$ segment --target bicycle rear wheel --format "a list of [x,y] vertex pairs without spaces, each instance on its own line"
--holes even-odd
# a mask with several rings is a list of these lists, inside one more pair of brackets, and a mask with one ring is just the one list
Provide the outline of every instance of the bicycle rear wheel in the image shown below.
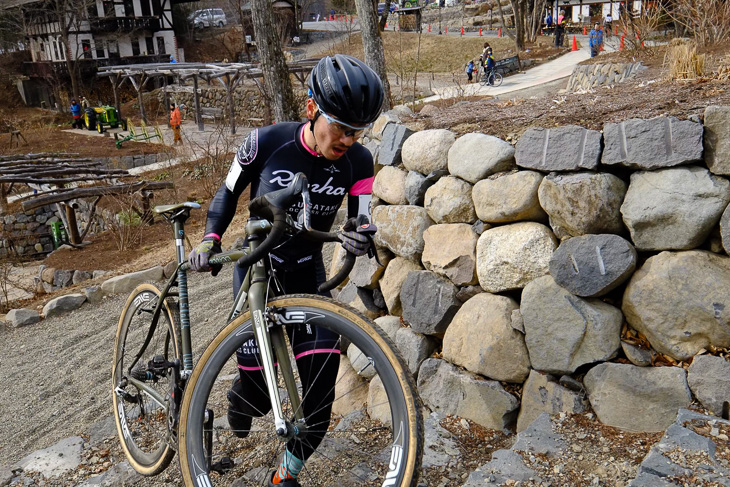
[[[174,442],[169,441],[168,413],[170,407],[173,379],[167,367],[156,367],[152,360],[168,362],[181,359],[178,333],[179,313],[177,305],[172,299],[165,300],[156,327],[145,350],[130,372],[130,367],[147,339],[152,322],[154,309],[160,298],[160,291],[152,284],[141,284],[132,291],[122,311],[116,334],[112,372],[112,394],[117,431],[125,454],[131,466],[142,475],[157,475],[168,466],[175,453]],[[149,392],[138,387],[131,382],[131,378],[137,379],[149,387]]]
[[[273,299],[267,305],[269,310],[274,309],[288,326],[315,326],[328,329],[340,335],[341,355],[330,355],[340,362],[330,423],[323,441],[308,460],[299,476],[300,484],[310,486],[359,485],[416,487],[419,474],[423,445],[422,413],[413,378],[392,342],[385,333],[355,311],[327,298],[307,295],[291,295]],[[180,466],[186,486],[266,485],[270,471],[277,467],[285,446],[277,437],[271,412],[260,418],[254,418],[247,437],[242,440],[233,434],[226,419],[228,404],[226,395],[237,374],[236,349],[253,336],[250,313],[246,312],[218,334],[204,352],[187,383],[181,407],[179,436]],[[293,421],[293,413],[283,391],[285,417]],[[350,344],[348,350],[352,363],[344,356],[345,344]],[[307,424],[310,431],[318,426]]]
[[503,81],[503,77],[500,73],[496,72],[495,72],[493,76],[493,86],[496,87],[500,86],[501,85]]

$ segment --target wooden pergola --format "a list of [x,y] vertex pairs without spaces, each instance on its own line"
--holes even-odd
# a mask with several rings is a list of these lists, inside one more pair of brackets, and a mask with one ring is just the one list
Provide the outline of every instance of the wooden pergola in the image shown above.
[[[198,82],[202,79],[210,85],[215,79],[226,89],[231,134],[236,134],[233,99],[233,93],[243,80],[252,79],[263,93],[260,79],[264,76],[258,64],[246,63],[157,63],[98,67],[98,77],[108,77],[112,85],[116,107],[121,115],[121,108],[119,98],[119,89],[128,79],[137,93],[141,119],[147,122],[142,96],[143,91],[149,80],[158,77],[162,77],[165,91],[165,105],[169,103],[167,91],[167,81],[171,76],[177,84],[184,86],[187,81],[192,80],[193,87],[196,122],[200,131],[204,131],[204,125],[201,113],[200,101],[198,89]],[[289,72],[304,86],[309,73],[319,60],[314,58],[288,63]]]
[[[19,197],[22,209],[26,211],[56,203],[59,215],[68,232],[71,245],[80,245],[88,232],[98,203],[103,196],[139,193],[142,197],[141,209],[134,208],[143,221],[150,222],[152,215],[149,202],[153,190],[173,188],[172,181],[145,181],[123,182],[119,179],[133,177],[127,170],[104,167],[101,162],[88,158],[79,158],[77,154],[50,154],[46,153],[15,156],[0,156],[0,195],[4,200],[16,184],[24,184],[34,191]],[[81,198],[94,198],[91,207],[89,220],[83,232],[79,232],[73,201]]]

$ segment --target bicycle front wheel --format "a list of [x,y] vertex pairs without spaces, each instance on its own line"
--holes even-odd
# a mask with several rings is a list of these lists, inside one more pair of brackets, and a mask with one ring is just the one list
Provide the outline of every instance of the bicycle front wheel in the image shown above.
[[[334,401],[319,408],[332,408],[328,427],[306,422],[310,434],[319,427],[326,436],[306,462],[298,480],[303,485],[316,486],[347,485],[416,487],[423,449],[423,433],[422,413],[413,378],[389,337],[359,313],[328,298],[308,295],[291,295],[273,299],[266,305],[289,327],[317,327],[337,333],[342,354],[329,355],[340,363],[336,383],[328,386],[334,389]],[[236,350],[253,336],[249,311],[232,322],[218,334],[204,352],[187,383],[181,407],[179,437],[180,465],[186,486],[265,485],[272,469],[277,467],[286,444],[277,437],[271,412],[253,420],[243,439],[240,430],[232,431],[227,419],[228,407],[227,393],[238,374]],[[285,393],[281,392],[285,418],[295,421]],[[307,370],[308,376],[317,376],[318,371]],[[308,441],[308,436],[293,441]],[[257,395],[263,391],[249,391]]]
[[[140,474],[149,476],[158,474],[168,466],[175,454],[174,441],[170,441],[168,414],[170,410],[173,379],[167,367],[159,364],[181,359],[178,334],[179,312],[175,302],[169,298],[163,305],[154,332],[150,335],[154,309],[160,299],[160,291],[152,284],[141,284],[132,291],[124,307],[119,322],[115,342],[112,377],[112,394],[117,431],[125,454],[131,466]],[[130,371],[132,364],[141,352],[139,359]],[[146,340],[148,345],[142,350]]]

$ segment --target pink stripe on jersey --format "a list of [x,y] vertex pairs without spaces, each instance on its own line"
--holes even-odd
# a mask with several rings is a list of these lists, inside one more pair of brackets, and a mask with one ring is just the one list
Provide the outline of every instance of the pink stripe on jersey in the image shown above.
[[314,350],[309,350],[301,353],[295,356],[295,360],[300,358],[301,357],[317,353],[330,353],[341,354],[340,350],[336,349],[312,349]]
[[374,177],[369,177],[371,178],[364,179],[356,182],[349,190],[349,194],[354,196],[366,194],[372,194],[372,189]]
[[306,125],[303,125],[301,130],[300,133],[300,141],[302,145],[310,154],[315,156],[319,156],[319,154],[315,151],[309,148],[309,147],[306,143],[304,137],[304,131],[308,124],[304,124]]

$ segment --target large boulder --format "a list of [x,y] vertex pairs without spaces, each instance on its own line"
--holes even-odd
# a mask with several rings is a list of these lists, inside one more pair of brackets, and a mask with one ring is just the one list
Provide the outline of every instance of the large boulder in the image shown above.
[[432,129],[419,131],[411,135],[403,144],[401,154],[404,167],[409,170],[418,172],[424,175],[427,175],[434,171],[448,168],[448,152],[456,139],[455,134],[445,129]]
[[423,234],[425,244],[422,256],[422,262],[426,268],[448,279],[458,286],[476,284],[478,281],[476,277],[476,246],[478,238],[469,224],[441,224],[429,227]]
[[17,328],[37,323],[40,321],[40,314],[35,310],[20,308],[18,309],[11,309],[7,314],[5,318],[6,322],[10,325]]
[[551,275],[559,285],[576,295],[586,297],[594,297],[606,294],[627,280],[635,269],[637,260],[637,252],[630,243],[618,235],[605,234],[575,237],[563,241],[553,254],[549,266]]
[[162,279],[164,271],[162,266],[156,266],[149,269],[119,276],[113,277],[103,282],[101,286],[104,294],[107,295],[119,293],[129,293],[138,285],[150,281],[158,281]]
[[617,123],[608,123],[604,125],[604,148],[601,161],[606,166],[618,165],[635,169],[652,170],[699,162],[702,158],[703,142],[703,128],[701,124],[690,121],[681,121],[674,117],[658,117],[650,120],[633,119]]
[[624,221],[630,232],[635,246],[640,250],[680,250],[696,248],[703,243],[719,220],[730,199],[730,182],[720,177],[712,175],[706,168],[692,166],[632,173],[629,187],[621,209]]
[[403,283],[406,279],[408,273],[412,271],[423,270],[419,264],[413,261],[401,257],[397,257],[389,262],[382,277],[379,282],[380,288],[388,310],[390,314],[400,316],[402,313],[402,308],[400,294]]
[[600,132],[573,125],[569,125],[550,129],[534,127],[527,130],[517,143],[515,157],[518,166],[543,172],[562,171],[575,171],[583,169],[593,170],[597,168],[601,153],[601,136]]
[[549,228],[542,224],[531,222],[521,222],[489,229],[480,236],[477,245],[477,273],[480,286],[488,292],[495,293],[522,288],[534,279],[547,274],[551,256],[557,245],[555,237]]
[[703,251],[687,251],[683,252],[663,252],[648,259],[632,276],[623,295],[622,309],[629,324],[647,337],[654,349],[677,360],[687,360],[702,350],[711,346],[730,347],[730,258]]
[[518,171],[497,175],[477,182],[472,189],[472,197],[477,215],[480,220],[490,223],[508,223],[527,220],[538,221],[545,221],[547,216],[540,204],[538,197],[538,189],[543,178],[541,173],[533,171]]
[[726,175],[730,175],[730,106],[709,106],[705,108],[704,117],[704,159],[710,171],[715,174]]
[[555,416],[561,413],[572,414],[578,414],[584,412],[588,409],[588,402],[583,392],[571,390],[559,384],[552,376],[537,371],[531,370],[522,390],[521,405],[516,428],[519,433],[524,430],[543,413]]
[[379,229],[375,236],[375,241],[378,245],[386,247],[398,256],[413,260],[419,260],[424,247],[423,233],[432,223],[425,208],[406,205],[393,205],[391,206],[379,206],[373,210],[373,220]]
[[471,298],[461,307],[452,320],[443,338],[443,358],[472,372],[483,375],[493,380],[521,383],[526,379],[530,368],[530,361],[523,335],[512,327],[512,312],[520,307],[512,298],[486,293],[481,293]]
[[473,184],[491,174],[509,170],[514,168],[514,156],[515,150],[512,145],[494,136],[478,133],[468,133],[457,139],[448,151],[448,169],[450,174],[461,178]]
[[471,420],[487,428],[501,430],[508,427],[514,422],[519,404],[518,399],[509,393],[496,381],[489,381],[468,372],[463,371],[444,360],[429,358],[424,361],[419,371],[417,386],[420,395],[426,405],[431,409],[444,414],[449,414]]
[[401,300],[403,311],[403,319],[417,332],[428,335],[442,336],[461,304],[457,297],[458,288],[447,280],[430,271],[414,271],[409,273],[401,288]]
[[520,309],[525,331],[525,340],[533,369],[555,374],[570,374],[582,365],[607,360],[615,356],[620,346],[620,335],[623,318],[620,310],[598,299],[586,299],[575,296],[556,284],[552,277],[544,276],[529,283],[523,291]]
[[620,233],[623,228],[620,210],[626,191],[626,184],[620,179],[612,174],[579,172],[570,174],[551,173],[542,180],[538,192],[540,204],[550,218],[550,225],[558,237],[583,235],[593,233]]
[[55,298],[48,302],[44,307],[42,313],[45,318],[63,314],[69,311],[77,310],[86,300],[86,296],[82,294],[70,294]]
[[675,421],[679,408],[687,408],[693,400],[687,383],[686,372],[680,367],[639,367],[629,364],[603,363],[592,368],[585,376],[584,382],[592,408],[602,423],[632,432],[662,432]]
[[397,205],[405,205],[409,203],[406,198],[405,183],[407,172],[395,167],[385,166],[380,169],[374,179],[372,191],[373,195],[390,204]]
[[471,194],[472,190],[472,185],[461,179],[454,177],[443,177],[425,191],[424,206],[432,220],[437,223],[473,223],[477,219]]
[[719,356],[699,355],[694,357],[693,361],[688,370],[688,383],[692,392],[702,405],[717,415],[721,415],[723,411],[723,403],[730,400],[730,362]]

